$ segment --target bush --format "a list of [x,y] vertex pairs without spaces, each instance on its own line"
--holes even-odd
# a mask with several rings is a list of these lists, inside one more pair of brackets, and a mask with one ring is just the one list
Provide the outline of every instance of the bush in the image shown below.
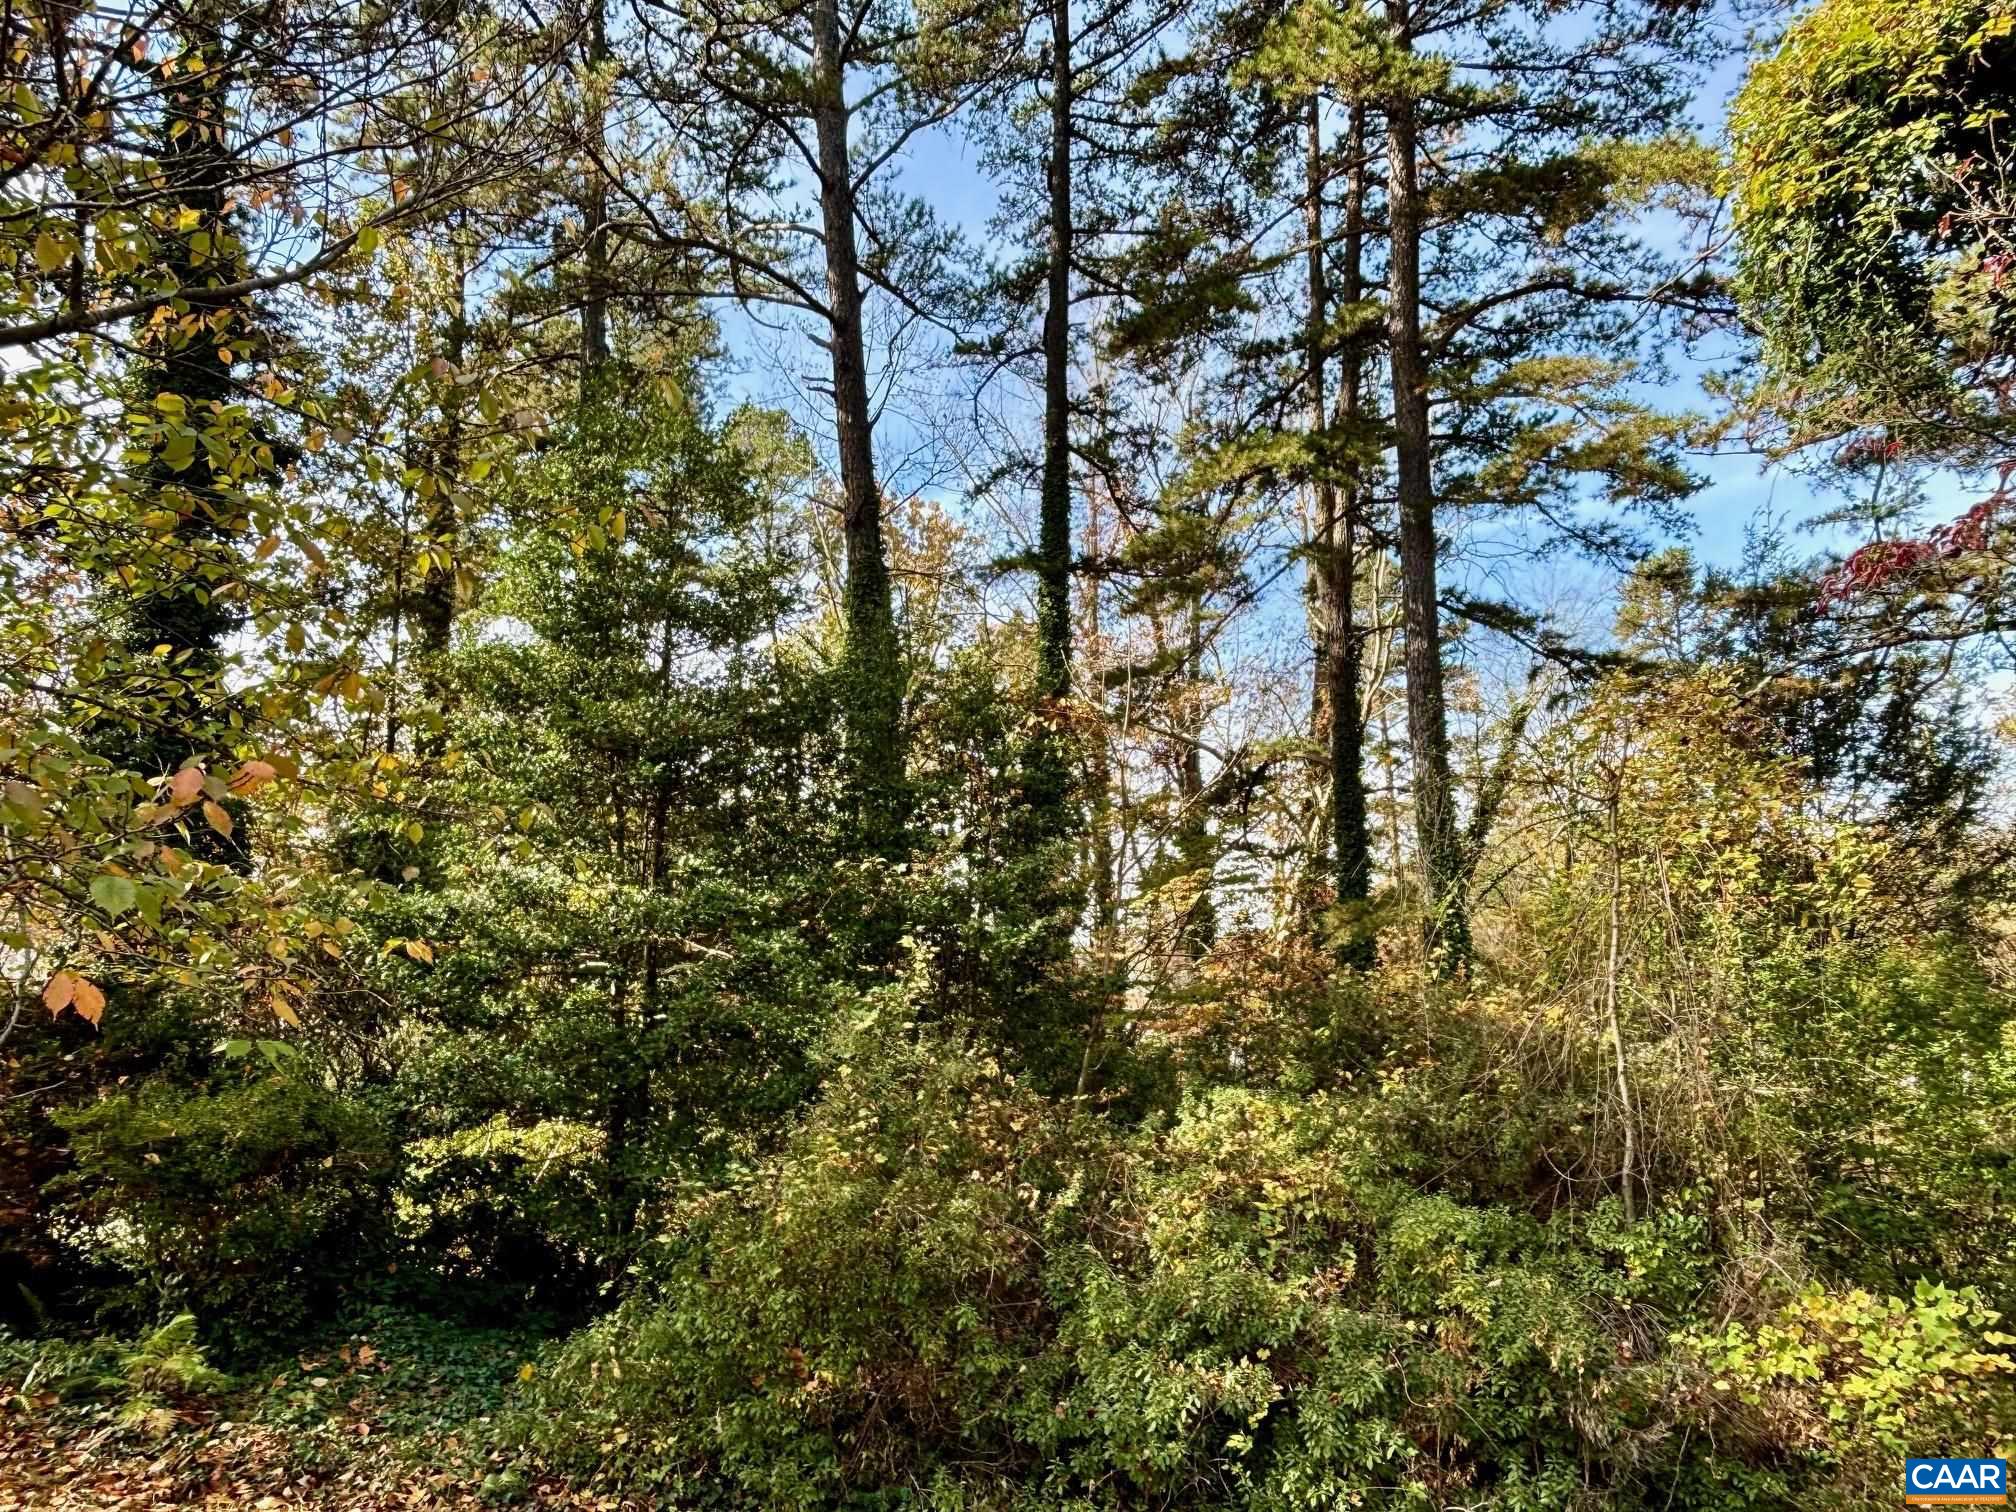
[[392,1157],[385,1131],[371,1112],[288,1069],[250,1072],[221,1086],[188,1089],[157,1083],[56,1115],[71,1139],[73,1170],[60,1180],[72,1243],[95,1260],[110,1260],[134,1279],[119,1305],[129,1310],[160,1306],[193,1312],[229,1353],[261,1344],[309,1319],[374,1254],[387,1226]]
[[1756,1285],[1750,1258],[1717,1250],[1712,1196],[1682,1188],[1628,1222],[1618,1199],[1533,1211],[1420,1188],[1386,1102],[1420,1098],[1420,1088],[1298,1097],[1225,1087],[1191,1097],[1169,1123],[1126,1134],[1019,1086],[970,1044],[874,1023],[837,1064],[832,1090],[778,1157],[732,1191],[696,1201],[667,1235],[655,1281],[619,1311],[553,1349],[522,1392],[511,1433],[544,1455],[603,1478],[753,1508],[869,1506],[878,1494],[944,1509],[1170,1506],[1312,1512],[1398,1495],[1427,1506],[1720,1508],[1859,1498],[1905,1426],[1913,1443],[1982,1452],[2010,1407],[1991,1314],[1974,1294],[1928,1289],[1907,1307],[1851,1292],[1786,1294]]
[[732,1188],[692,1203],[667,1235],[654,1284],[616,1313],[570,1339],[532,1380],[519,1430],[535,1446],[564,1459],[597,1442],[615,1449],[592,1457],[632,1476],[675,1484],[714,1475],[764,1507],[816,1506],[851,1485],[914,1483],[966,1445],[1010,1444],[1023,1402],[1049,1399],[1031,1375],[1045,1364],[1041,1256],[1046,1241],[1071,1228],[1070,1207],[1088,1178],[1065,1163],[1092,1147],[1068,1137],[1069,1115],[1017,1085],[993,1059],[958,1039],[917,1039],[869,1017],[835,1059],[832,1090],[791,1142],[788,1154]]

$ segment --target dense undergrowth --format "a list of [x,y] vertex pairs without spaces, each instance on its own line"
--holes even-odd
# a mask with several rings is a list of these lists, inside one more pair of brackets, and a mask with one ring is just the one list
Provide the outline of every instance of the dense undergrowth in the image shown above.
[[[507,1488],[547,1475],[673,1506],[1030,1508],[1439,1506],[1723,1508],[1885,1503],[1904,1453],[1996,1454],[2016,1431],[2003,1312],[2015,1295],[2016,1033],[1996,930],[1919,906],[1951,856],[1816,817],[1775,768],[1699,731],[1681,709],[1685,759],[1660,760],[1658,731],[1636,718],[1624,797],[1589,854],[1487,926],[1508,956],[1468,985],[1434,984],[1405,955],[1365,977],[1259,938],[1227,939],[1165,1022],[1145,1021],[1101,1092],[1044,1091],[976,1030],[934,1018],[924,975],[867,992],[817,1046],[818,1096],[777,1144],[717,1180],[654,1200],[605,1315],[493,1356],[475,1373],[496,1400],[468,1434]],[[435,1144],[409,1155],[397,1206],[371,1121],[320,1116],[263,1123],[243,1107],[324,1105],[293,1064],[240,1061],[232,1082],[175,1109],[113,1097],[73,1121],[74,1183],[134,1237],[108,1258],[138,1284],[199,1303],[254,1377],[264,1371],[233,1276],[329,1265],[330,1223],[379,1234],[343,1287],[393,1288],[404,1310],[486,1306],[480,1287],[456,1302],[426,1258],[460,1224],[466,1268],[507,1284],[496,1187],[478,1208],[441,1204]],[[80,1392],[139,1432],[176,1398],[216,1388],[185,1319],[134,1348],[12,1345],[15,1399]],[[512,1151],[532,1189],[568,1190],[576,1146],[537,1131]],[[509,1226],[564,1243],[550,1196],[512,1211]],[[331,1406],[310,1392],[284,1410],[309,1439]],[[1126,1082],[1135,1067],[1172,1091],[1139,1112]]]

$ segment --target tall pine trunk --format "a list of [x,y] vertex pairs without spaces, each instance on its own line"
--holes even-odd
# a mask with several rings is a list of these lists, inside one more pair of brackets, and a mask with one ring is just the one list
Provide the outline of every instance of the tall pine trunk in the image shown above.
[[[1354,617],[1357,524],[1363,493],[1354,435],[1362,410],[1362,354],[1355,336],[1345,355],[1335,418],[1346,449],[1341,489],[1330,470],[1338,464],[1324,443],[1332,439],[1325,384],[1325,341],[1329,307],[1324,210],[1320,96],[1312,96],[1308,104],[1305,221],[1309,241],[1307,350],[1309,422],[1319,455],[1318,491],[1320,616],[1318,739],[1327,733],[1331,867],[1335,902],[1345,907],[1369,898],[1371,876],[1367,810],[1362,768],[1363,727],[1359,691],[1362,642]],[[1348,165],[1346,225],[1343,246],[1343,300],[1353,308],[1362,298],[1362,246],[1364,111],[1354,102],[1345,144]],[[1340,954],[1346,965],[1370,965],[1372,937],[1354,928]]]
[[[591,142],[598,161],[587,164],[587,191],[581,208],[586,226],[581,334],[581,385],[585,394],[610,356],[607,317],[608,265],[608,188],[599,160],[606,149],[605,115],[599,92],[605,83],[598,77],[592,87],[599,91],[591,129]],[[590,71],[598,74],[610,58],[606,21],[606,0],[589,0],[587,58]]]
[[[1401,84],[1387,106],[1388,207],[1390,228],[1388,335],[1393,394],[1399,536],[1409,740],[1419,869],[1424,893],[1431,958],[1440,974],[1456,974],[1468,964],[1470,941],[1448,747],[1444,673],[1441,656],[1427,368],[1421,332],[1421,246],[1423,230],[1416,103]],[[1412,47],[1407,0],[1392,0],[1389,14],[1395,42],[1404,50]]]
[[1070,690],[1070,603],[1071,458],[1069,436],[1069,387],[1072,230],[1072,142],[1073,78],[1069,0],[1052,0],[1051,141],[1048,167],[1049,206],[1048,299],[1043,334],[1045,401],[1037,584],[1038,690],[1045,698],[1063,699]]
[[845,549],[846,705],[850,786],[864,842],[872,852],[899,854],[905,821],[901,717],[903,677],[883,535],[882,502],[872,456],[872,417],[866,368],[860,276],[838,0],[815,0],[812,12],[814,120],[826,266],[830,356],[837,445],[843,497],[843,536]]
[[1072,829],[1070,752],[1060,708],[1071,688],[1070,609],[1072,478],[1069,377],[1072,234],[1072,139],[1073,81],[1070,0],[1051,0],[1051,136],[1047,168],[1049,232],[1046,311],[1043,329],[1044,409],[1036,595],[1037,664],[1036,693],[1046,709],[1030,754],[1027,783],[1034,842],[1041,845],[1067,835]]

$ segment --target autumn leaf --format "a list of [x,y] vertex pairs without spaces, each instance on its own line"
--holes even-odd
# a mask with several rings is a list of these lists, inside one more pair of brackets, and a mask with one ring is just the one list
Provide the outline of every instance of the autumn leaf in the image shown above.
[[238,770],[229,781],[230,792],[245,795],[254,793],[274,780],[277,774],[275,766],[263,760],[247,760]]
[[69,971],[59,971],[50,978],[42,994],[42,1001],[53,1015],[60,1015],[74,1000],[76,986],[79,978]]
[[41,998],[54,1016],[59,1016],[67,1008],[77,1013],[79,1017],[96,1027],[102,1018],[106,1000],[101,989],[78,973],[65,970],[54,973],[45,988]]
[[271,996],[270,1005],[277,1018],[290,1026],[300,1028],[302,1022],[296,1010],[277,992]]
[[406,940],[403,945],[407,955],[417,961],[421,961],[431,965],[434,961],[434,954],[430,946],[423,940]]
[[102,990],[86,978],[76,978],[72,1007],[75,1012],[95,1028],[101,1021],[106,1001]]
[[200,766],[188,766],[177,772],[171,782],[169,793],[171,801],[177,805],[186,805],[194,801],[202,792],[205,776]]

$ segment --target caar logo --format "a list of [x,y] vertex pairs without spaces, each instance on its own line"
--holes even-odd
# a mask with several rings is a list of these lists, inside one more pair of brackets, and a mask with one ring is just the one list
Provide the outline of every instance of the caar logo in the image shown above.
[[2006,1504],[2008,1500],[2008,1462],[2000,1459],[1914,1458],[1906,1460],[1904,1498],[1907,1505]]

